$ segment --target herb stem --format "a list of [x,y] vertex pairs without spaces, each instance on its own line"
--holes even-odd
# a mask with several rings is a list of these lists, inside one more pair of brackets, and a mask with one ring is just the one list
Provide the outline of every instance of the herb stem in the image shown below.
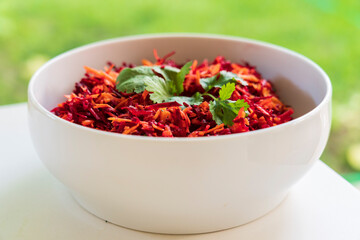
[[213,95],[206,92],[201,95],[205,96],[203,95],[208,96],[210,96],[213,100],[217,100],[216,99]]

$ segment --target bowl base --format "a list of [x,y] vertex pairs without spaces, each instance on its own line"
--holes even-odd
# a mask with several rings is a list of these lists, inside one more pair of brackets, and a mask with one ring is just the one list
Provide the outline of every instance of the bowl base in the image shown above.
[[[263,199],[261,206],[255,207],[253,203],[251,209],[252,210],[246,209],[246,216],[242,215],[238,219],[231,215],[231,219],[226,221],[217,221],[217,223],[208,225],[200,222],[196,225],[189,225],[190,215],[188,220],[170,219],[161,219],[157,221],[152,216],[145,216],[149,220],[144,224],[144,216],[142,216],[140,221],[136,222],[133,221],[133,217],[126,214],[117,214],[114,212],[110,213],[106,213],[97,209],[95,205],[86,201],[82,198],[73,193],[71,193],[76,202],[84,209],[91,214],[105,221],[120,227],[143,232],[161,234],[177,234],[181,235],[188,234],[199,234],[215,232],[229,229],[241,226],[257,220],[258,219],[266,215],[270,212],[275,209],[286,199],[287,192],[266,200]],[[208,219],[205,220],[209,223]]]

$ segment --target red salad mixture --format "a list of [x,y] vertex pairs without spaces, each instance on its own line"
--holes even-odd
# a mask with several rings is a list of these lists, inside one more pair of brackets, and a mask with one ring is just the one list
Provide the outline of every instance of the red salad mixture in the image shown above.
[[68,121],[88,127],[100,130],[131,135],[162,137],[190,137],[213,136],[252,131],[278,125],[292,120],[293,109],[283,104],[274,92],[272,85],[257,72],[255,67],[245,63],[233,63],[221,56],[216,57],[212,62],[192,60],[181,66],[169,58],[175,53],[173,52],[161,58],[154,49],[155,63],[148,60],[142,60],[142,66],[124,63],[117,65],[109,62],[105,68],[101,70],[85,67],[86,72],[83,78],[75,84],[72,94],[64,96],[68,99],[51,110],[54,114]]

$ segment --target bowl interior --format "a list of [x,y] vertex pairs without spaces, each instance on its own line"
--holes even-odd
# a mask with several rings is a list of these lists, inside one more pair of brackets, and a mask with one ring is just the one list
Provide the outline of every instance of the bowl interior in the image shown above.
[[177,51],[172,59],[180,63],[194,59],[201,61],[205,59],[212,61],[216,56],[221,55],[234,62],[246,62],[257,67],[258,71],[267,79],[272,81],[279,96],[284,103],[293,107],[295,111],[294,117],[300,116],[310,111],[322,102],[330,88],[326,81],[326,75],[318,66],[306,58],[291,51],[271,45],[249,40],[223,37],[195,36],[181,36],[153,36],[117,39],[93,44],[70,51],[55,58],[42,67],[34,76],[30,85],[29,92],[45,109],[50,110],[65,100],[64,95],[71,93],[75,82],[79,81],[85,72],[82,66],[89,66],[93,68],[102,69],[108,60],[118,65],[124,62],[139,64],[143,58],[153,60],[153,48],[157,49],[160,57],[172,51]]

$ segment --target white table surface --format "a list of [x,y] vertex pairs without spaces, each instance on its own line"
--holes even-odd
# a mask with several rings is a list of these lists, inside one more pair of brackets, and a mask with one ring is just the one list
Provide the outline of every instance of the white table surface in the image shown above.
[[73,239],[94,240],[120,239],[133,240],[166,239],[208,240],[223,239],[221,240],[234,239],[310,240],[314,239],[335,240],[360,240],[360,192],[320,161],[293,187],[288,196],[279,207],[263,217],[248,224],[228,230],[208,234],[190,235],[162,235],[139,232],[120,227],[104,221],[88,213],[77,204],[62,184],[52,177],[39,160],[33,148],[27,126],[27,109],[25,103],[0,107],[0,240],[53,240],[69,240]]

